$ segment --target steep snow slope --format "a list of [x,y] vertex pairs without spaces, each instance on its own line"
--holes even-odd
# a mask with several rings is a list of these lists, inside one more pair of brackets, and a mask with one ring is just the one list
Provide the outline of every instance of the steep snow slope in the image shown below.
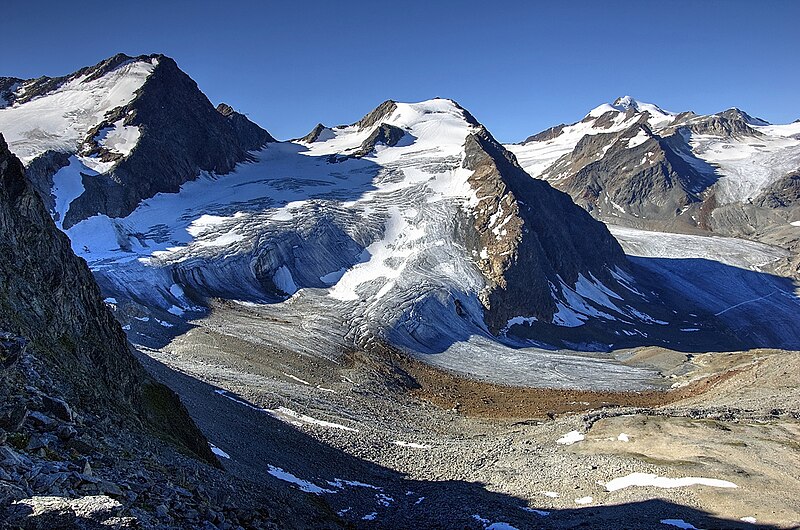
[[[48,150],[74,152],[90,130],[103,121],[106,113],[131,101],[158,64],[158,58],[138,61],[129,60],[97,78],[94,71],[81,72],[54,89],[21,104],[16,104],[0,109],[0,129],[7,139],[9,147],[26,163]],[[18,83],[15,90],[9,92],[19,98],[35,86],[36,80]],[[135,133],[128,131],[127,136],[132,137]]]

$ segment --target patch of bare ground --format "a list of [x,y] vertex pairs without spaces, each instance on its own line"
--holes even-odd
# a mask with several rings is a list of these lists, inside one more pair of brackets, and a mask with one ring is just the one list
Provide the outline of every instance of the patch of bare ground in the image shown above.
[[405,386],[413,397],[430,403],[444,409],[454,409],[463,415],[484,418],[540,418],[607,408],[629,407],[642,408],[654,408],[700,396],[750,367],[748,355],[737,361],[728,358],[728,366],[720,370],[715,369],[721,363],[713,363],[713,367],[696,367],[699,374],[692,371],[692,379],[678,384],[674,389],[623,392],[523,387],[508,386],[476,380],[435,367],[387,346],[373,346],[368,354],[352,351],[346,357],[350,366],[357,363],[383,369],[389,377]]

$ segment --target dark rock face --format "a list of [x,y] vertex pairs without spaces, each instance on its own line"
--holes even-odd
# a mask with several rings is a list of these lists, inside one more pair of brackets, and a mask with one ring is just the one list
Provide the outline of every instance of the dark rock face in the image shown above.
[[[57,229],[36,191],[24,175],[22,163],[10,153],[4,139],[0,136],[0,235],[0,330],[26,338],[46,368],[62,386],[59,391],[77,410],[91,410],[116,419],[126,426],[151,429],[210,462],[216,462],[203,436],[191,420],[175,394],[148,377],[131,352],[124,333],[102,301],[99,290],[85,262],[73,254],[67,237]],[[55,402],[53,406],[65,414],[65,409]]]
[[[646,124],[646,114],[635,125],[619,133],[588,135],[580,140],[573,151],[556,162],[545,173],[545,177],[557,177],[557,187],[570,194],[577,203],[601,218],[614,218],[624,214],[647,219],[673,219],[687,206],[702,202],[700,194],[714,182],[713,169],[703,172],[696,168],[703,163],[691,164],[685,159],[692,156],[681,133],[675,133],[665,138],[653,133]],[[644,135],[647,139],[629,148],[631,140],[638,135]]]
[[[554,189],[544,181],[532,179],[518,164],[514,156],[499,144],[482,126],[478,131],[467,137],[464,167],[474,171],[469,182],[483,201],[476,209],[472,227],[465,227],[466,248],[482,258],[477,263],[487,281],[488,289],[481,295],[485,310],[485,319],[492,332],[498,332],[514,316],[530,316],[549,322],[556,311],[551,285],[558,291],[561,280],[574,285],[579,273],[592,274],[598,279],[610,281],[608,268],[619,267],[625,270],[627,263],[622,249],[603,224],[596,221],[585,211],[575,205],[568,195]],[[497,228],[505,220],[501,230]]]
[[373,151],[377,145],[382,144],[389,147],[394,146],[405,136],[406,132],[402,129],[398,127],[384,123],[377,127],[369,137],[363,141],[359,149],[352,155],[358,157],[365,156]]
[[52,194],[52,189],[54,184],[53,177],[60,169],[69,165],[69,160],[70,154],[56,151],[48,150],[30,162],[26,170],[26,175],[42,199],[48,210],[55,213],[55,200]]
[[547,141],[553,139],[557,137],[561,134],[565,126],[567,125],[562,123],[556,126],[547,129],[539,133],[530,136],[521,142],[523,145],[530,142]]
[[0,109],[12,105],[15,98],[14,89],[20,85],[23,80],[12,77],[0,77]]
[[387,100],[381,104],[372,111],[357,122],[354,125],[361,129],[368,128],[386,118],[397,108],[396,102],[392,100]]
[[267,144],[277,141],[268,132],[249,120],[245,115],[235,111],[232,107],[224,103],[220,103],[217,107],[218,112],[228,119],[233,128],[240,146],[247,151],[259,150]]
[[328,128],[321,123],[318,123],[307,135],[303,137],[298,139],[298,141],[309,143],[316,142],[322,132]]
[[[87,75],[91,78],[99,77],[130,60],[158,60],[158,64],[131,102],[108,113],[100,124],[88,133],[79,150],[84,154],[96,156],[103,161],[119,161],[114,169],[98,177],[84,178],[84,193],[72,203],[63,223],[65,229],[86,218],[99,213],[115,217],[127,216],[142,200],[163,192],[176,192],[182,184],[196,178],[201,171],[223,174],[230,172],[236,164],[248,159],[248,151],[261,148],[266,142],[275,141],[267,132],[251,122],[243,115],[231,110],[224,113],[216,110],[192,79],[180,70],[173,60],[162,55],[144,56],[135,58],[120,55],[65,78],[42,78],[32,83],[25,93],[27,98],[31,90],[41,95],[78,75]],[[96,140],[99,132],[119,121],[124,125],[138,127],[141,134],[137,145],[127,157],[105,150]]]
[[768,188],[757,197],[754,201],[755,205],[771,208],[783,208],[798,205],[800,205],[800,170],[797,170],[776,181]]
[[702,118],[693,120],[686,126],[691,133],[702,134],[706,134],[725,137],[744,136],[760,136],[761,133],[749,126],[752,124],[767,124],[762,120],[758,120],[737,109],[730,109],[724,112]]

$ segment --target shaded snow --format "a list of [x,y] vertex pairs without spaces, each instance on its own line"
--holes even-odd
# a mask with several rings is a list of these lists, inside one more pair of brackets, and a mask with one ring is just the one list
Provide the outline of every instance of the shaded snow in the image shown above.
[[661,524],[672,526],[686,530],[699,530],[693,525],[681,519],[663,519],[659,521]]
[[209,442],[209,445],[213,453],[218,456],[227,459],[231,459],[230,455],[218,447],[213,444]]
[[64,218],[72,201],[81,195],[84,191],[84,189],[81,172],[84,171],[91,175],[93,171],[87,171],[81,162],[74,156],[69,157],[69,165],[58,170],[53,176],[53,186],[51,192],[55,199],[55,213],[54,218],[58,227],[62,228]]
[[280,480],[291,483],[299,487],[300,490],[309,493],[317,494],[317,495],[325,493],[336,493],[335,491],[319,487],[313,483],[299,478],[292,474],[278,467],[272,465],[268,465],[268,473],[274,477]]

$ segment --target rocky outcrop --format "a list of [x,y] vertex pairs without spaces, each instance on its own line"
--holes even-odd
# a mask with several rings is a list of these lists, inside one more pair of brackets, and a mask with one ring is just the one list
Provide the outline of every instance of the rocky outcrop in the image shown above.
[[702,203],[701,194],[715,181],[711,167],[707,172],[700,171],[701,160],[693,164],[686,160],[693,158],[682,134],[675,133],[666,138],[652,132],[646,123],[647,114],[634,125],[618,133],[605,133],[583,136],[571,153],[562,157],[545,172],[544,178],[549,179],[560,189],[570,194],[577,203],[604,220],[631,217],[652,220],[671,220],[682,214],[690,205]]
[[26,176],[39,194],[48,210],[54,214],[54,220],[59,221],[58,214],[55,210],[55,199],[52,193],[54,183],[52,178],[60,169],[69,165],[70,154],[58,151],[48,150],[30,162],[26,170]]
[[217,462],[206,442],[175,394],[149,377],[134,357],[121,328],[102,301],[99,290],[85,262],[74,255],[67,237],[57,229],[36,191],[24,175],[22,163],[10,153],[4,140],[0,138],[0,240],[0,330],[22,337],[41,363],[39,370],[52,374],[55,386],[49,390],[78,411],[99,413],[122,426],[149,431],[172,440],[186,450],[210,462]]
[[322,132],[329,129],[321,123],[318,123],[307,135],[301,138],[297,139],[297,141],[308,143],[312,143],[318,140]]
[[478,265],[487,282],[487,287],[480,296],[485,309],[485,322],[495,334],[505,327],[510,319],[519,316],[532,317],[549,323],[556,311],[555,295],[560,295],[561,280],[571,285],[577,281],[579,274],[591,274],[602,281],[609,280],[609,268],[627,266],[622,249],[604,226],[574,204],[567,195],[554,189],[545,182],[530,178],[518,164],[514,156],[501,146],[485,128],[481,127],[466,138],[464,167],[474,171],[469,181],[481,202],[474,212],[472,227],[464,227],[466,248],[478,258]]
[[249,120],[245,115],[236,111],[230,106],[224,103],[220,103],[215,109],[221,114],[228,119],[236,135],[239,145],[244,149],[248,151],[258,150],[264,147],[267,143],[271,143],[277,141],[268,132]]
[[567,125],[562,123],[556,126],[547,129],[539,133],[530,136],[521,142],[523,145],[530,142],[547,141],[553,139],[557,137],[561,134],[565,126]]
[[372,126],[391,115],[397,107],[396,101],[388,100],[381,104],[353,125],[361,129],[365,129]]
[[789,174],[773,183],[765,190],[753,201],[755,205],[771,208],[783,208],[800,205],[800,170]]
[[381,123],[370,135],[352,155],[356,157],[362,157],[367,155],[373,151],[377,145],[384,145],[390,147],[394,146],[405,136],[406,132],[400,128],[389,124]]

